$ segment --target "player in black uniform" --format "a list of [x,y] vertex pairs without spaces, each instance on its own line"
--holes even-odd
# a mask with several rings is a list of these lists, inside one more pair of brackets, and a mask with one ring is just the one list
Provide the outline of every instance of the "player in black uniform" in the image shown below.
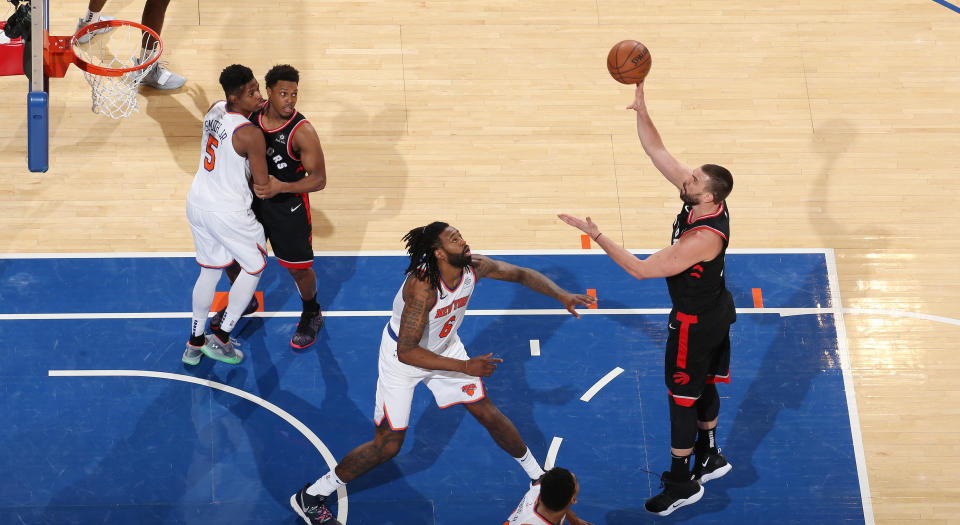
[[[673,225],[671,245],[641,260],[601,233],[597,225],[588,217],[584,220],[564,214],[558,215],[562,220],[588,234],[625,270],[638,279],[665,277],[673,306],[670,314],[665,359],[665,381],[668,388],[671,428],[671,469],[661,475],[663,492],[647,500],[645,506],[649,512],[665,516],[682,506],[694,503],[703,496],[702,484],[725,475],[732,468],[716,445],[716,427],[719,410],[719,397],[715,383],[729,383],[730,340],[729,330],[736,317],[732,296],[725,286],[724,257],[729,240],[729,213],[725,200],[733,185],[732,175],[724,167],[708,164],[692,169],[684,166],[667,151],[647,111],[642,82],[637,86],[635,100],[628,108],[636,111],[638,133],[642,146],[660,172],[679,189],[684,204]],[[689,460],[695,451],[696,460],[691,473]]]
[[[303,304],[302,314],[290,343],[295,348],[304,348],[312,344],[323,325],[322,313],[317,300],[316,274],[313,268],[312,229],[310,210],[309,193],[324,189],[326,182],[324,155],[318,135],[307,119],[295,109],[298,95],[299,72],[290,65],[276,65],[267,72],[265,79],[268,96],[266,105],[248,117],[262,130],[266,141],[269,184],[255,185],[253,209],[280,264],[286,268],[294,279]],[[218,313],[211,321],[212,327],[219,323],[222,314]],[[252,302],[245,314],[255,311],[258,305]]]

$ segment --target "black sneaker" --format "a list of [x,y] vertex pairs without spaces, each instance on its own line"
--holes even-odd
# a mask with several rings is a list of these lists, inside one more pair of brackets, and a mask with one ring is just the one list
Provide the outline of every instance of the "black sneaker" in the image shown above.
[[314,496],[307,494],[306,490],[312,484],[308,483],[301,489],[290,497],[290,505],[301,518],[308,524],[315,524],[334,523],[332,512],[325,506],[326,496]]
[[[216,313],[210,320],[210,327],[212,331],[216,331],[219,328],[226,310],[226,307]],[[255,294],[241,316],[246,316],[257,311],[260,305]]]
[[317,334],[324,324],[322,313],[319,309],[318,311],[314,313],[304,311],[301,315],[296,331],[290,342],[291,346],[298,349],[303,349],[313,344],[316,340]]
[[727,461],[718,448],[715,453],[696,453],[696,461],[693,470],[693,479],[702,485],[708,481],[722,477],[732,469],[732,465]]
[[692,504],[700,500],[704,492],[703,487],[689,476],[675,475],[666,470],[661,477],[661,487],[665,489],[659,494],[648,499],[645,503],[646,511],[662,516],[667,516],[680,507]]

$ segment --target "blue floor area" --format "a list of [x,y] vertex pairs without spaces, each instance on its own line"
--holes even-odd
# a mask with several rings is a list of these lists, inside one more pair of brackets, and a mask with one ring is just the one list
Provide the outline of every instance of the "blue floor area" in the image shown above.
[[[289,347],[295,316],[244,319],[236,334],[248,358],[236,367],[204,359],[196,368],[179,363],[189,324],[188,318],[96,319],[35,319],[36,314],[187,312],[197,268],[191,258],[154,258],[0,260],[0,298],[5,319],[0,320],[0,412],[8,423],[0,428],[0,439],[8,452],[0,485],[0,523],[298,523],[287,502],[291,493],[329,469],[307,437],[275,414],[245,399],[200,385],[145,377],[50,377],[48,370],[150,370],[203,378],[247,391],[281,408],[310,428],[338,459],[371,436],[378,341],[386,316],[330,316],[318,344],[298,353]],[[485,383],[490,397],[515,424],[541,463],[553,438],[563,438],[555,463],[575,471],[581,483],[578,514],[596,524],[622,525],[651,522],[756,523],[827,523],[864,521],[833,316],[768,314],[741,314],[732,331],[732,382],[723,386],[718,441],[734,468],[726,477],[707,483],[703,500],[662,519],[643,512],[643,501],[658,490],[658,473],[668,467],[669,423],[662,369],[666,314],[591,315],[578,319],[561,315],[472,315],[466,319],[459,332],[471,356],[493,351],[505,361]],[[348,485],[350,525],[501,524],[526,490],[526,474],[460,406],[439,410],[425,387],[415,397],[410,429],[400,456]],[[767,308],[829,307],[825,254],[798,254],[728,255],[727,276],[739,307],[753,307],[752,288],[761,288]],[[503,256],[499,258],[541,270],[572,291],[596,288],[601,308],[669,308],[664,281],[636,282],[600,254]],[[329,311],[387,311],[401,281],[405,258],[391,256],[317,257],[320,302]],[[470,310],[556,308],[559,304],[516,285],[484,279],[470,302]],[[261,283],[267,311],[299,311],[299,300],[288,275],[272,258]],[[625,369],[587,403],[579,396],[614,367]],[[541,356],[530,356],[529,340],[540,340]]]

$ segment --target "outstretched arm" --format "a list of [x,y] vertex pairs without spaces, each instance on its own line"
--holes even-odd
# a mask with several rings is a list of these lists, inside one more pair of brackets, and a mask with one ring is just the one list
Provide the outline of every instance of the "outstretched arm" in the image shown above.
[[626,108],[636,110],[637,122],[637,132],[644,150],[651,159],[657,169],[673,184],[678,188],[682,188],[682,182],[693,171],[683,165],[666,149],[660,136],[650,117],[645,103],[644,88],[644,82],[640,82],[636,89],[634,102]]
[[587,307],[595,302],[597,298],[583,294],[572,294],[561,288],[549,278],[533,269],[514,265],[501,261],[494,260],[480,254],[473,254],[472,263],[480,277],[488,277],[499,280],[519,283],[534,291],[556,299],[562,303],[566,309],[576,317],[580,317],[574,308],[578,305]]
[[443,370],[454,371],[474,376],[487,377],[496,369],[496,364],[503,361],[498,358],[492,358],[492,353],[466,360],[455,359],[441,356],[419,346],[423,333],[429,322],[429,314],[436,302],[436,290],[427,282],[419,279],[414,275],[409,275],[403,287],[404,308],[401,317],[401,322],[398,335],[397,354],[399,360],[406,364],[430,370]]
[[717,234],[702,230],[691,231],[681,237],[677,243],[661,250],[642,260],[632,254],[613,240],[600,232],[598,226],[588,217],[584,220],[565,214],[558,214],[560,219],[589,235],[614,261],[632,276],[638,279],[658,278],[674,276],[697,263],[714,259],[723,250],[723,241]]

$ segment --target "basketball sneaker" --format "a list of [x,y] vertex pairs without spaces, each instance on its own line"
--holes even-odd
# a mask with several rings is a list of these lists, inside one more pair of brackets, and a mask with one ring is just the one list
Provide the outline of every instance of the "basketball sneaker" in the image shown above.
[[197,365],[200,361],[203,355],[201,347],[197,347],[192,345],[188,342],[185,350],[182,357],[182,362],[188,365]]
[[[158,62],[150,67],[150,71],[143,77],[142,84],[160,90],[173,90],[182,87],[186,81],[185,77],[172,73],[166,68],[164,63]],[[139,58],[133,58],[136,64],[142,63]]]
[[704,492],[704,488],[689,475],[676,475],[668,470],[661,475],[661,486],[664,490],[659,494],[646,500],[645,507],[647,511],[660,516],[667,516],[680,507],[692,504],[700,500]]
[[732,469],[732,465],[728,463],[718,447],[715,453],[708,452],[696,454],[696,462],[693,468],[693,479],[702,485],[708,481],[722,477]]
[[319,330],[323,327],[324,323],[322,313],[319,309],[317,312],[313,313],[306,311],[302,312],[296,331],[290,342],[291,346],[298,349],[302,349],[312,345],[315,341]]
[[[226,310],[226,308],[223,308],[214,315],[210,320],[210,326],[211,330],[215,330],[219,329]],[[259,309],[260,305],[255,294],[242,314],[242,316],[246,316],[255,312]]]
[[225,343],[220,341],[215,335],[207,335],[206,342],[201,349],[202,353],[208,357],[229,364],[237,364],[241,362],[244,356],[242,352],[234,347],[234,345],[229,341]]
[[[114,26],[108,26],[103,28],[88,32],[77,39],[77,42],[83,44],[88,42],[96,35],[103,34],[113,30]],[[94,23],[93,21],[87,22],[83,18],[79,18],[75,33],[87,25]],[[103,15],[101,15],[98,21],[109,21],[114,20],[114,17]]]
[[293,509],[307,524],[317,524],[332,523],[334,517],[330,510],[325,506],[327,496],[312,496],[307,493],[307,489],[311,484],[307,483],[303,488],[290,497],[290,504]]

